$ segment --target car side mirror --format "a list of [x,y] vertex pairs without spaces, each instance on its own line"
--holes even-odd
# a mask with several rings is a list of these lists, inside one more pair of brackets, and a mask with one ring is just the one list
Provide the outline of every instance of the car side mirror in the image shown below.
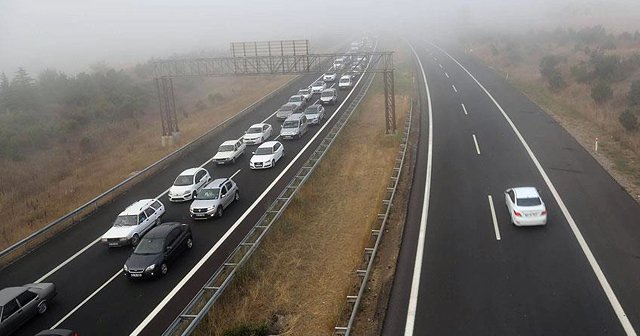
[[248,132],[249,131],[245,131],[244,134],[247,134]]
[[172,247],[171,246],[167,246],[165,249],[166,253],[167,252],[171,251]]
[[253,150],[252,155],[255,155],[255,151],[254,152]]

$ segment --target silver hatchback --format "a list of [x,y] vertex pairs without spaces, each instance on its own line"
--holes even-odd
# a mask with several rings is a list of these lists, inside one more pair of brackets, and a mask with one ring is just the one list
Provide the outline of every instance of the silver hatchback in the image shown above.
[[240,197],[239,190],[236,183],[230,178],[221,178],[213,181],[203,188],[192,203],[190,207],[190,214],[193,219],[206,219],[214,217],[222,217],[224,209],[226,209],[233,201],[238,201]]

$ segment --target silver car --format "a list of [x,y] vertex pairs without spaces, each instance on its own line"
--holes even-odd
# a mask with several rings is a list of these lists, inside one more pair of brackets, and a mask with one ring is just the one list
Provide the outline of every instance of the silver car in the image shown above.
[[240,196],[237,185],[231,178],[220,178],[211,182],[205,187],[201,191],[196,197],[195,201],[190,205],[190,213],[192,218],[197,219],[207,219],[215,216],[222,217],[224,209],[228,207],[233,202],[239,200]]
[[19,328],[22,325],[39,314],[44,314],[48,308],[48,302],[52,300],[56,294],[55,284],[51,283],[40,283],[38,284],[28,284],[21,287],[11,287],[0,290],[0,335],[7,335]]
[[287,103],[279,108],[276,113],[276,118],[279,120],[284,120],[292,114],[297,112],[298,110],[298,105],[291,104]]

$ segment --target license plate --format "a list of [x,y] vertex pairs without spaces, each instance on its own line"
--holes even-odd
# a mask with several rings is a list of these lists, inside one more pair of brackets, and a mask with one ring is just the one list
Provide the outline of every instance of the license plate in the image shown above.
[[120,244],[116,243],[110,243],[107,245],[112,246],[117,246]]
[[207,215],[203,214],[197,214],[194,216],[199,217],[204,217]]
[[138,273],[133,273],[129,275],[131,275],[131,277],[142,277],[142,274]]

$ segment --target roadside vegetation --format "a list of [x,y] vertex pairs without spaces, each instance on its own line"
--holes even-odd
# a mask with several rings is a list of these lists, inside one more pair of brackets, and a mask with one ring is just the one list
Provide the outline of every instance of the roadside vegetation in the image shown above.
[[[207,320],[201,324],[198,334],[231,336],[284,334],[291,335],[311,335],[330,334],[345,312],[347,295],[354,295],[356,280],[355,270],[359,267],[389,181],[401,137],[385,135],[384,100],[381,78],[376,78],[369,92],[317,169],[300,191],[260,247],[213,308]],[[394,54],[396,65],[396,105],[400,130],[409,111],[412,82],[411,59],[405,49]]]
[[[636,165],[640,158],[640,125],[638,120],[640,116],[640,31],[609,32],[601,25],[581,29],[559,28],[552,31],[542,31],[499,36],[473,36],[465,39],[466,50],[498,70],[516,86],[561,123],[637,200],[640,195],[640,166]],[[595,142],[598,138],[598,154],[595,153]]]
[[[177,148],[162,147],[160,142],[161,130],[155,87],[152,77],[152,60],[130,69],[114,69],[103,63],[92,66],[89,71],[73,75],[54,70],[46,70],[34,76],[21,67],[13,74],[0,74],[0,216],[4,219],[0,225],[0,249],[7,247],[45,224],[75,208]],[[281,85],[292,77],[276,77],[195,79],[175,80],[176,103],[183,143],[188,142]]]

